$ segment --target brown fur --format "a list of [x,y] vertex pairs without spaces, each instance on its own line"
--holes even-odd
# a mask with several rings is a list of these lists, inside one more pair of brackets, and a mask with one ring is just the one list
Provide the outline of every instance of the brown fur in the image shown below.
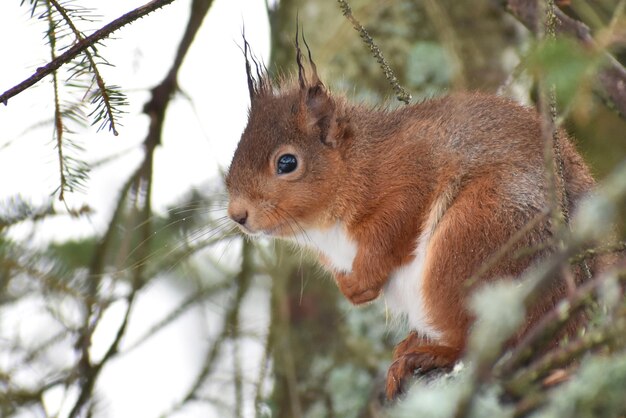
[[[422,288],[428,323],[442,333],[438,341],[427,341],[414,331],[397,347],[388,379],[388,396],[394,397],[402,387],[398,384],[416,368],[450,367],[463,352],[471,319],[465,301],[470,289],[464,284],[481,265],[517,231],[547,207],[540,119],[536,112],[504,98],[477,93],[460,93],[393,110],[374,109],[349,103],[345,99],[331,95],[314,73],[313,83],[290,83],[281,89],[268,88],[252,93],[252,104],[247,125],[233,159],[226,181],[230,197],[229,213],[233,219],[245,220],[243,227],[246,232],[262,232],[274,236],[288,236],[298,233],[301,228],[326,228],[340,222],[358,247],[351,272],[332,271],[343,294],[356,305],[377,298],[393,271],[412,260],[417,240],[426,224],[434,227],[427,252]],[[516,250],[541,244],[550,236],[550,226],[547,219],[527,234],[505,258],[480,278],[478,285],[498,277],[518,275],[546,252],[523,258],[510,257]],[[586,166],[564,134],[560,131],[558,140],[563,157],[567,193],[573,209],[577,201],[595,184]],[[528,326],[533,323],[563,295],[563,286],[557,284],[528,316]],[[298,156],[299,165],[296,172],[281,176],[276,175],[276,157],[286,151]]]

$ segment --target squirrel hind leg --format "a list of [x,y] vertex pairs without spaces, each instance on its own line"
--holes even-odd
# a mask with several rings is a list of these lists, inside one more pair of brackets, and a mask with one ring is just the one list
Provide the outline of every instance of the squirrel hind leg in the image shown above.
[[461,349],[430,343],[421,338],[416,332],[411,332],[405,339],[396,346],[393,357],[393,361],[388,370],[386,386],[386,395],[388,400],[394,400],[404,392],[406,383],[415,375],[425,375],[435,370],[444,371],[451,371],[461,355]]

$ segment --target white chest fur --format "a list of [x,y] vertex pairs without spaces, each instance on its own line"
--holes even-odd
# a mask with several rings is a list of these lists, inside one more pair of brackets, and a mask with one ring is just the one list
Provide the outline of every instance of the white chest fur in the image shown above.
[[315,229],[306,231],[306,235],[297,240],[299,245],[303,239],[306,245],[318,251],[325,256],[336,270],[348,273],[352,271],[352,264],[357,252],[357,245],[347,234],[345,230],[341,224],[337,224],[328,229],[322,230]]
[[429,322],[426,315],[423,292],[422,288],[423,284],[425,266],[427,259],[427,252],[432,232],[426,229],[418,239],[417,247],[415,251],[415,257],[411,262],[400,267],[393,271],[384,289],[384,297],[386,306],[394,315],[407,318],[409,327],[425,337],[435,341],[439,339],[440,333]]
[[[427,251],[432,233],[432,228],[426,228],[418,240],[415,257],[411,262],[400,267],[392,272],[384,290],[384,297],[386,305],[394,315],[407,318],[410,328],[417,331],[426,337],[435,340],[440,336],[438,331],[428,323],[424,306],[422,287],[424,267],[427,260]],[[310,247],[324,255],[336,270],[347,272],[352,271],[352,264],[357,252],[357,245],[347,234],[341,224],[337,224],[331,228],[322,230],[310,230],[295,239],[298,244]]]

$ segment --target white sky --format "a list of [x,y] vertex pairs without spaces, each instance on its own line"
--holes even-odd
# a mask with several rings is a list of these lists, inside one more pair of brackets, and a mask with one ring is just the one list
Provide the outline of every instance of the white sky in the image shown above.
[[[219,169],[227,167],[245,122],[248,104],[248,95],[242,54],[237,44],[241,42],[241,26],[245,23],[246,33],[257,55],[266,59],[269,54],[269,29],[264,0],[216,0],[185,61],[179,77],[179,85],[191,101],[179,96],[170,104],[164,129],[163,144],[156,152],[153,200],[154,207],[162,210],[195,186],[201,186],[218,175]],[[141,147],[148,121],[140,111],[148,97],[147,90],[160,81],[170,65],[187,19],[190,0],[177,0],[172,4],[117,32],[100,52],[115,68],[102,67],[106,83],[121,85],[127,93],[130,103],[117,137],[107,132],[95,133],[95,127],[76,134],[90,160],[95,161],[123,150],[134,149],[126,157],[93,170],[86,192],[68,196],[69,203],[78,209],[85,202],[96,211],[91,217],[80,222],[62,217],[39,227],[40,238],[58,240],[101,232],[108,221],[119,189],[142,156]],[[185,320],[162,331],[160,335],[129,355],[118,360],[102,375],[98,388],[103,396],[99,402],[105,417],[156,417],[179,398],[196,372],[213,325],[206,312],[192,311]],[[28,130],[31,126],[51,119],[53,114],[51,82],[49,77],[36,87],[19,95],[0,108],[0,201],[19,194],[36,203],[46,201],[58,185],[58,168],[52,136],[52,124]],[[0,90],[4,91],[31,75],[37,67],[48,62],[49,53],[43,38],[46,23],[29,18],[27,6],[19,7],[20,0],[5,0],[0,3],[0,55],[4,63],[0,68]],[[173,306],[182,295],[173,295],[166,283],[156,282],[146,291],[133,316],[127,340],[132,341]],[[116,0],[100,1],[78,0],[78,4],[97,8],[102,24],[83,29],[87,32],[148,1],[146,0]],[[213,416],[205,409],[191,408],[176,416]],[[21,333],[28,334],[29,323],[22,318],[12,318]],[[117,326],[120,309],[113,309],[107,319],[114,330]],[[53,410],[61,400],[62,392],[47,397]],[[107,342],[110,331],[103,327],[95,337]],[[204,325],[207,333],[198,336],[197,328]],[[159,376],[154,369],[155,363],[159,365]]]

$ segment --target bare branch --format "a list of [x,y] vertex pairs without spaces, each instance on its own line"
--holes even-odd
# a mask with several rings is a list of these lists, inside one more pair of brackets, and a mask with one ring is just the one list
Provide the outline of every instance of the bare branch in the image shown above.
[[[621,117],[626,118],[626,69],[613,56],[604,51],[605,65],[599,70],[597,78],[601,89],[601,96],[606,97],[610,102]],[[593,49],[597,49],[597,43],[593,38],[588,27],[583,23],[568,16],[555,6],[554,13],[556,20],[556,32],[574,36],[585,46]],[[534,0],[507,0],[507,9],[521,22],[533,32],[536,33],[542,29],[537,25],[538,2]]]

